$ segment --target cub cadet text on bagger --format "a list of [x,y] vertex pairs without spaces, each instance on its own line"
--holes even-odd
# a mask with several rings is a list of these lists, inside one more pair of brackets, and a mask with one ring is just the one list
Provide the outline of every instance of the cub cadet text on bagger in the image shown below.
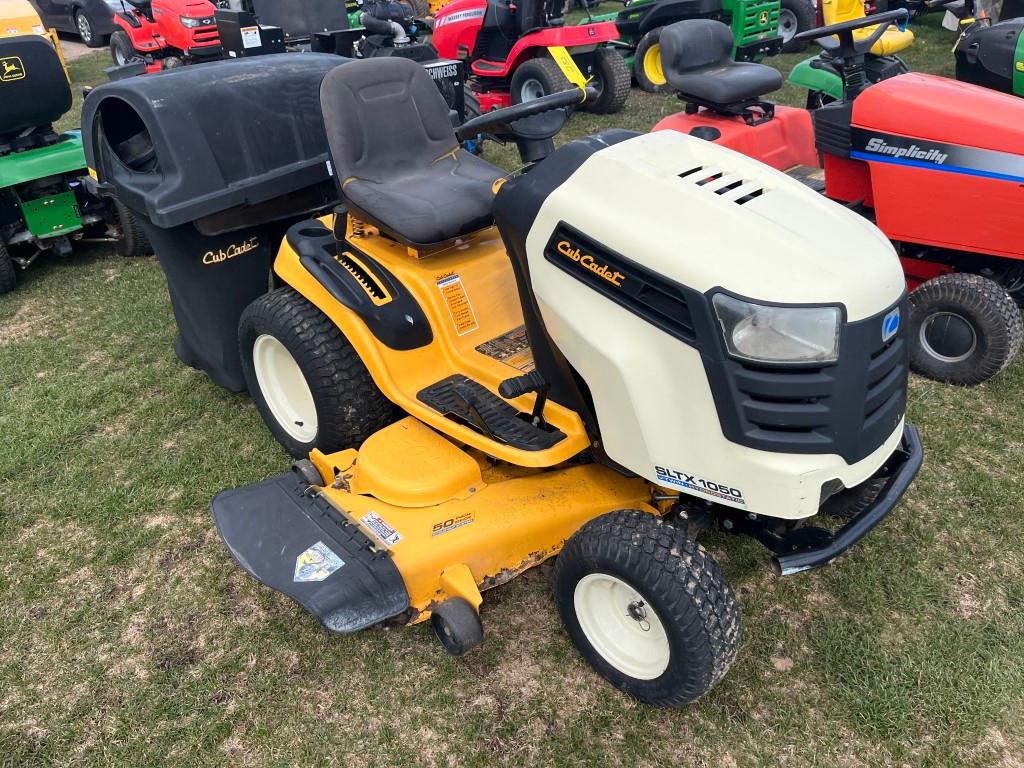
[[622,109],[629,95],[630,75],[624,59],[608,44],[619,38],[615,24],[607,21],[565,26],[562,0],[453,0],[438,11],[434,20],[432,41],[441,58],[465,60],[467,68],[467,88],[482,113],[586,84],[598,93],[581,107],[596,113],[615,113]]
[[[552,137],[582,93],[563,92],[481,116],[459,130],[514,139],[532,170],[516,178],[460,149],[443,101],[422,69],[399,59],[370,59],[337,67],[322,81],[322,110],[343,205],[333,216],[292,226],[273,267],[280,287],[258,299],[241,315],[240,346],[250,390],[268,426],[299,460],[295,471],[218,495],[211,506],[219,532],[240,565],[260,581],[294,598],[334,633],[430,619],[443,645],[458,655],[482,640],[481,594],[555,555],[555,600],[574,644],[604,677],[644,701],[671,706],[694,700],[725,674],[737,651],[738,602],[718,566],[693,537],[710,522],[757,537],[775,551],[774,568],[786,575],[829,563],[869,532],[896,504],[921,464],[922,453],[915,429],[904,422],[907,376],[906,292],[896,253],[870,223],[760,163],[693,137],[611,130],[552,151]],[[835,533],[801,523],[823,510],[846,511],[845,525]],[[718,168],[736,183],[726,190],[700,185],[699,168]],[[832,253],[822,252],[823,232],[833,235]]]
[[780,15],[782,6],[786,7],[786,18],[795,20],[789,33],[791,38],[799,27],[806,30],[815,26],[815,10],[809,0],[753,0],[627,0],[621,11],[587,17],[591,21],[610,21],[615,23],[620,36],[613,45],[623,56],[638,85],[646,92],[660,92],[668,90],[661,68],[658,38],[663,27],[682,20],[696,18],[713,18],[730,25],[734,38],[734,59],[741,61],[753,61],[781,52],[787,42],[780,33]]
[[51,125],[72,108],[71,88],[55,33],[46,30],[28,3],[7,2],[0,6],[0,100],[0,294],[15,289],[18,268],[25,269],[43,253],[69,254],[74,241],[114,242],[122,255],[143,255],[149,248],[144,234],[129,211],[116,202],[103,201],[88,194],[81,181],[88,171],[79,131],[57,133]]
[[141,59],[146,62],[146,72],[155,72],[176,67],[220,58],[222,51],[215,21],[216,7],[208,0],[125,0],[131,7],[115,14],[114,22],[120,29],[114,32],[110,41],[111,54],[115,65],[122,66]]
[[[864,57],[893,21],[907,19],[907,10],[902,9],[803,32],[830,48],[844,78],[845,98],[812,112],[765,103],[761,97],[783,85],[778,70],[758,64],[734,64],[729,58],[729,30],[717,22],[683,22],[662,31],[663,64],[669,81],[687,105],[685,112],[666,118],[655,127],[699,136],[759,159],[871,218],[898,249],[911,293],[911,361],[917,371],[932,378],[965,385],[980,383],[1002,371],[1017,356],[1024,331],[1016,302],[1024,302],[1024,219],[1019,215],[1024,198],[1024,102],[994,91],[936,76],[913,73],[865,84]],[[856,41],[853,32],[870,25],[876,27],[870,36]]]

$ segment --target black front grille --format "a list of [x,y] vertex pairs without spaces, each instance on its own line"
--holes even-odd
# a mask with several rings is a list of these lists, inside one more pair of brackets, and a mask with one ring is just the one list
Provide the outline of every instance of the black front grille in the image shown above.
[[[871,318],[845,325],[841,335],[838,362],[824,366],[767,366],[727,359],[724,363],[725,374],[714,394],[727,439],[761,450],[798,453],[836,453],[852,464],[868,456],[892,434],[905,411],[909,353],[906,337],[909,308],[905,297],[900,303]],[[882,322],[899,305],[901,316],[900,328],[892,338],[883,341]]]

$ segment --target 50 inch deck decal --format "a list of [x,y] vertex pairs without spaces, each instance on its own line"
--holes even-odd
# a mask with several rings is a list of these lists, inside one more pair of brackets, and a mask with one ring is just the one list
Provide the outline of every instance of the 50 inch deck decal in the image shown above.
[[864,161],[888,163],[947,172],[1011,181],[1024,182],[1024,155],[933,141],[912,137],[885,133],[859,128],[852,128],[851,157]]

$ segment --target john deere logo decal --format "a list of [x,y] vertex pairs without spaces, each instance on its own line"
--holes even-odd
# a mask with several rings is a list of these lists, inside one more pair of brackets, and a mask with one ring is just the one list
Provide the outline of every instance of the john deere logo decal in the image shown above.
[[901,319],[899,307],[897,307],[885,316],[882,326],[882,342],[886,342],[895,336],[899,329]]
[[16,56],[0,57],[0,82],[6,83],[24,79],[27,75],[21,58]]
[[759,16],[759,25],[763,26],[767,25],[769,20],[769,15],[767,11],[762,11]]

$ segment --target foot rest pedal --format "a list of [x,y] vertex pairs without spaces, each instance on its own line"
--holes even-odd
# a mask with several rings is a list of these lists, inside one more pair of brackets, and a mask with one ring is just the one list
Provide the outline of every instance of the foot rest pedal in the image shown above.
[[246,571],[261,583],[290,597],[319,619],[328,631],[343,634],[355,632],[399,615],[409,607],[409,597],[401,576],[387,551],[375,551],[369,538],[356,526],[342,517],[325,498],[304,494],[309,486],[293,471],[260,483],[222,492],[213,499],[211,507],[218,532],[231,554]]
[[536,427],[514,407],[492,393],[480,384],[462,375],[453,375],[420,391],[417,396],[420,401],[442,414],[481,428],[508,445],[524,450],[535,451],[548,449],[565,439],[565,434],[556,429]]

